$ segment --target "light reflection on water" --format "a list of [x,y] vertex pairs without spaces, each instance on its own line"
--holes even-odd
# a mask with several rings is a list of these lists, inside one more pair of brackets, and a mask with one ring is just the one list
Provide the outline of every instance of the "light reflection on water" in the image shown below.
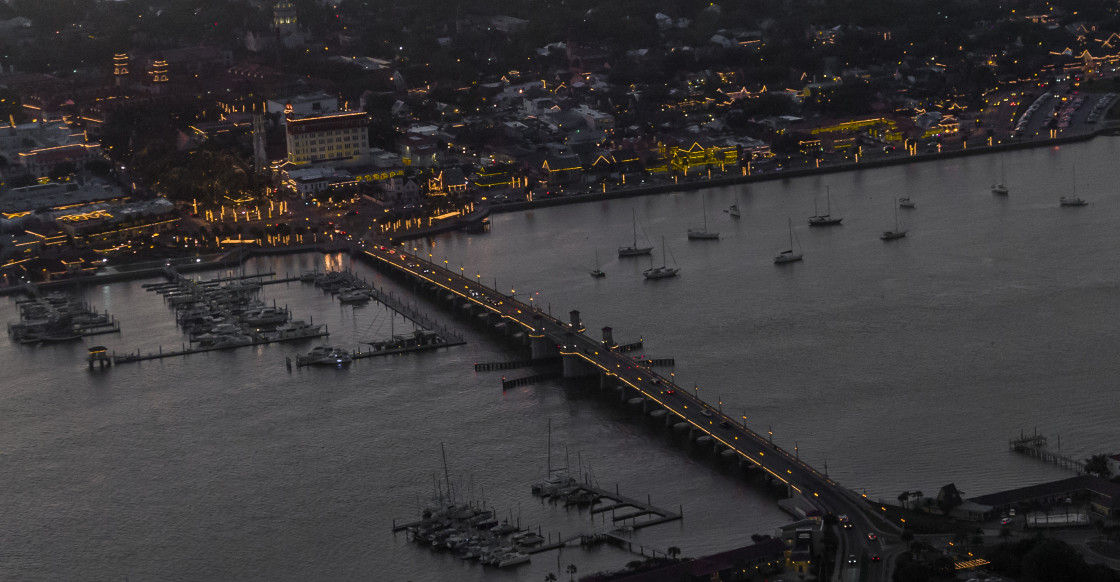
[[[491,235],[452,234],[413,244],[418,252],[525,295],[557,315],[578,308],[591,332],[609,324],[620,342],[644,337],[650,356],[676,358],[676,379],[744,415],[757,430],[774,429],[775,441],[856,490],[891,500],[902,490],[934,491],[949,481],[973,495],[1068,474],[1007,452],[1007,440],[1024,428],[1062,437],[1063,452],[1077,458],[1118,448],[1111,422],[1120,411],[1111,393],[1120,338],[1108,318],[1118,299],[1117,195],[1104,186],[1115,182],[1116,138],[1100,138],[1090,143],[1006,154],[1011,197],[999,200],[986,193],[1000,160],[982,157],[710,190],[709,223],[723,235],[718,243],[688,243],[683,232],[703,220],[696,193],[673,194],[495,215]],[[557,568],[556,553],[545,554],[513,572],[495,572],[413,546],[388,531],[393,519],[409,519],[431,494],[444,443],[453,482],[507,516],[555,534],[591,524],[588,514],[541,504],[527,490],[545,472],[545,425],[552,419],[555,464],[580,458],[592,478],[668,507],[683,505],[686,520],[640,532],[641,542],[699,555],[735,547],[787,520],[773,505],[775,494],[590,390],[553,382],[501,392],[500,373],[474,373],[472,363],[515,358],[504,342],[479,334],[437,307],[425,309],[467,334],[468,345],[437,352],[355,362],[349,369],[285,369],[284,360],[314,344],[277,345],[145,362],[89,373],[81,358],[94,342],[122,352],[177,347],[184,341],[163,301],[134,282],[85,288],[83,297],[122,320],[122,334],[35,348],[0,339],[0,362],[11,378],[0,390],[0,454],[5,567],[15,579],[134,578],[237,579],[540,579]],[[308,284],[267,285],[262,298],[330,328],[330,343],[351,349],[411,328],[379,306],[345,307]],[[651,239],[665,242],[683,271],[677,280],[648,282],[640,277],[649,260],[618,260],[612,250],[629,239],[631,208]],[[349,256],[308,254],[253,259],[244,271],[297,272],[347,268],[396,293],[409,293]],[[577,563],[580,573],[620,567],[634,556],[606,550],[564,550],[559,564]],[[844,226],[821,230],[802,227],[827,183]],[[918,207],[905,215],[909,237],[884,245],[877,234],[893,223],[892,199],[909,194]],[[786,218],[793,217],[805,262],[777,268],[769,261],[787,240]],[[1080,195],[1092,203],[1086,209],[1059,209],[1072,157],[1078,159]],[[607,278],[588,277],[597,248]],[[744,214],[737,222],[719,210],[734,202]],[[6,299],[0,315],[13,322],[18,310]]]

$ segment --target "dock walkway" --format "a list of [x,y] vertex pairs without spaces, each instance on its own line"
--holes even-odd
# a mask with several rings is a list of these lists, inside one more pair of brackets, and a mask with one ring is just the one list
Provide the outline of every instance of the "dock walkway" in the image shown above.
[[[1048,446],[1048,440],[1046,436],[1036,433],[1028,436],[1021,432],[1020,437],[1009,442],[1009,448],[1013,451],[1054,464],[1062,468],[1075,471],[1079,474],[1086,473],[1084,461],[1074,459],[1052,450]],[[1057,445],[1060,449],[1060,438]]]
[[178,350],[163,351],[160,345],[157,352],[142,353],[139,349],[134,353],[120,354],[113,352],[111,359],[114,364],[128,363],[173,357],[186,356],[200,353],[229,350],[238,348],[296,341],[324,337],[330,334],[326,331],[292,337],[274,338],[269,338],[257,336],[253,341],[244,344],[208,347],[184,347]]

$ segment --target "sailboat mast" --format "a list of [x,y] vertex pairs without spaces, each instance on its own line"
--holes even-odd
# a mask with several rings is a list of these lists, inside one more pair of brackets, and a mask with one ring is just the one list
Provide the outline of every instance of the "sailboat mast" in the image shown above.
[[450,503],[454,503],[454,499],[451,490],[451,483],[449,477],[449,473],[447,463],[445,450],[444,443],[441,442],[441,452],[443,463],[444,470],[445,474],[445,481],[448,485],[448,494]]
[[637,247],[636,230],[636,211],[632,209],[632,216],[633,238],[633,242],[632,247],[635,248]]
[[548,419],[548,437],[547,444],[548,442],[547,457],[547,472],[546,479],[550,479],[552,471],[551,466],[551,419]]

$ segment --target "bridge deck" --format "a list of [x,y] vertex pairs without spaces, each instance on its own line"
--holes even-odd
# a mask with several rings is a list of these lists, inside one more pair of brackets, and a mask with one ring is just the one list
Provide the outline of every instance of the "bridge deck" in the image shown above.
[[845,489],[797,457],[774,444],[771,438],[750,429],[745,423],[723,413],[719,408],[704,401],[691,388],[679,386],[617,349],[610,349],[573,326],[480,282],[401,250],[400,246],[391,247],[378,245],[363,251],[374,262],[395,270],[415,280],[428,283],[448,294],[482,310],[487,310],[509,324],[523,327],[531,338],[548,339],[547,343],[559,346],[559,356],[581,360],[600,374],[636,391],[649,405],[663,408],[692,434],[711,437],[711,445],[718,450],[731,449],[741,461],[755,465],[796,492],[815,498],[827,496],[832,505],[849,507],[859,504],[859,495]]

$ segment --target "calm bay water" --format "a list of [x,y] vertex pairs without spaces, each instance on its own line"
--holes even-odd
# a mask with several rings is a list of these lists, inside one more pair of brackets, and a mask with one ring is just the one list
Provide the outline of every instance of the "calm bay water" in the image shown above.
[[[1062,477],[1069,473],[1007,452],[1007,440],[1023,429],[1061,437],[1062,451],[1076,457],[1120,449],[1113,389],[1120,339],[1113,317],[1120,294],[1120,195],[1115,190],[1120,139],[1099,138],[1089,143],[1004,154],[1011,195],[1004,199],[987,193],[1001,160],[990,156],[496,215],[490,235],[453,234],[409,245],[558,314],[579,308],[591,333],[609,324],[620,342],[644,337],[650,356],[677,358],[676,379],[762,430],[848,486],[888,500],[915,488],[931,494],[950,481],[970,495]],[[774,505],[775,494],[586,390],[551,382],[501,393],[498,373],[474,373],[472,363],[512,358],[507,345],[476,332],[435,306],[425,310],[465,333],[469,344],[437,352],[359,361],[347,370],[286,370],[284,361],[310,345],[279,345],[133,364],[89,373],[82,359],[87,346],[100,343],[118,351],[173,349],[184,341],[167,306],[137,281],[82,289],[82,297],[121,319],[122,333],[68,345],[27,347],[0,336],[0,364],[8,374],[0,389],[0,512],[0,579],[537,580],[574,562],[582,573],[621,567],[634,556],[612,549],[543,554],[519,570],[499,572],[418,547],[389,532],[393,519],[412,519],[433,492],[433,476],[443,472],[439,444],[446,445],[449,471],[462,492],[529,526],[569,533],[592,524],[587,514],[539,503],[527,490],[546,470],[546,424],[553,423],[554,463],[582,464],[599,483],[668,507],[683,505],[686,520],[638,532],[636,541],[698,555],[736,547],[788,520]],[[308,284],[267,285],[262,297],[329,326],[331,343],[353,348],[409,327],[380,306],[344,307]],[[647,259],[618,260],[613,249],[629,240],[631,210],[656,247],[663,236],[682,277],[653,283],[641,278]],[[245,270],[287,273],[346,266],[390,289],[394,284],[348,257],[308,254],[252,260]],[[918,206],[901,214],[910,236],[885,244],[877,235],[894,224],[893,198],[908,194]],[[823,209],[826,184],[843,227],[810,230],[803,225],[817,202]],[[792,218],[806,261],[778,268],[770,258],[788,244],[787,218]],[[686,242],[685,230],[703,223],[701,196],[706,196],[709,228],[723,233],[719,242]],[[1058,208],[1076,178],[1076,193],[1092,203],[1086,208]],[[0,317],[18,320],[14,300],[2,300]],[[597,249],[607,278],[589,278]],[[732,203],[743,209],[739,221],[721,211]]]

